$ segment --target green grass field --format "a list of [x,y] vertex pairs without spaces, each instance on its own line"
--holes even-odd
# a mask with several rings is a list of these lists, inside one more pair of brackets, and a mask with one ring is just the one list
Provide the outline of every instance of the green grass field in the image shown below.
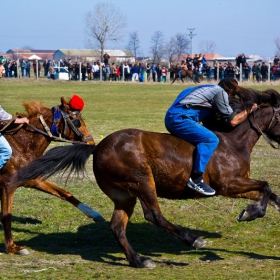
[[[26,256],[10,255],[5,254],[3,228],[0,224],[0,279],[132,279],[136,280],[149,279],[214,279],[280,279],[280,246],[279,213],[269,206],[265,217],[248,223],[238,223],[236,219],[241,211],[250,202],[242,199],[231,199],[220,197],[212,197],[207,199],[183,201],[175,201],[160,199],[160,206],[165,217],[174,223],[186,227],[193,233],[207,240],[208,244],[205,248],[196,251],[188,247],[179,240],[146,221],[143,217],[142,209],[138,203],[128,227],[127,234],[131,244],[139,254],[151,257],[157,266],[154,270],[131,268],[109,229],[109,223],[113,209],[113,205],[109,198],[102,193],[95,181],[89,163],[84,179],[74,178],[65,186],[58,176],[50,180],[66,188],[79,199],[99,212],[106,218],[106,222],[97,224],[93,222],[69,204],[49,195],[20,187],[17,191],[14,202],[12,232],[16,243],[27,247],[31,254]],[[44,79],[38,80],[2,80],[0,82],[1,106],[11,113],[23,111],[22,102],[36,100],[49,107],[60,104],[60,96],[70,97],[74,94],[80,95],[85,101],[84,118],[97,143],[101,138],[117,130],[125,128],[137,128],[161,132],[165,132],[164,117],[167,109],[181,90],[193,84],[169,84],[70,82],[52,81]],[[280,195],[279,159],[280,151],[272,149],[262,137],[255,147],[252,154],[251,177],[269,182],[274,192]],[[273,88],[280,92],[280,84],[271,84],[255,85],[250,87],[261,89]],[[59,144],[53,143],[50,148]]]

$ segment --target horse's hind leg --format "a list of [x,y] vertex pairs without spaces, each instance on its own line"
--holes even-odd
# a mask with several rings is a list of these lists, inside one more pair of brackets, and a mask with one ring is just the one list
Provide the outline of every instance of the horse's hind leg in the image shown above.
[[153,223],[157,226],[162,228],[169,232],[169,233],[174,235],[194,248],[197,249],[204,247],[207,243],[206,241],[190,233],[184,228],[180,226],[177,226],[166,220],[163,216],[160,210],[158,203],[157,198],[152,196],[149,196],[149,198],[145,197],[140,199],[141,204],[144,212],[145,218],[147,220]]
[[131,266],[138,268],[152,268],[156,266],[151,259],[143,256],[139,256],[133,249],[130,245],[127,239],[126,234],[126,230],[127,224],[133,212],[136,202],[136,197],[131,196],[130,194],[124,191],[120,190],[114,190],[114,197],[111,196],[111,199],[114,201],[115,207],[111,221],[110,228],[122,249],[127,259]]
[[19,254],[24,255],[29,254],[28,250],[21,246],[16,245],[13,240],[11,231],[12,209],[14,195],[16,188],[6,187],[8,186],[3,186],[1,190],[1,220],[3,227],[5,239],[5,244],[7,253],[12,254]]
[[60,187],[54,184],[49,181],[40,181],[32,180],[27,182],[24,186],[24,187],[36,189],[55,196],[70,203],[84,213],[87,217],[91,218],[96,222],[102,222],[106,220],[99,214],[99,213],[77,199],[71,193]]

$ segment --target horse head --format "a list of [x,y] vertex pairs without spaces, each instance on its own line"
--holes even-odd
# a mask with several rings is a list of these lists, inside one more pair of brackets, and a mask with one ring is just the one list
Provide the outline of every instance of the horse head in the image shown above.
[[91,144],[95,144],[93,139],[88,129],[82,116],[81,112],[84,106],[83,101],[78,96],[74,95],[68,102],[64,97],[61,97],[61,105],[52,107],[53,117],[53,122],[51,126],[51,130],[52,134],[58,135],[62,135],[62,137],[68,139],[76,141],[81,141],[81,140],[85,143]]
[[271,146],[275,148],[273,144],[271,143],[270,139],[277,142],[279,145],[280,141],[280,94],[276,90],[272,89],[268,89],[262,93],[260,100],[262,101],[259,107],[261,112],[257,115],[258,120],[259,118],[260,125],[257,125],[257,128]]

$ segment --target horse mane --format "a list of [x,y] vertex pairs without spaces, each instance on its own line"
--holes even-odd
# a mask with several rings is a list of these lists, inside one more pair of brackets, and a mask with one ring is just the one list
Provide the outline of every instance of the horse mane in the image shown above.
[[40,102],[35,101],[31,101],[29,102],[23,102],[23,104],[21,104],[25,107],[25,111],[27,112],[27,117],[26,114],[24,113],[20,113],[21,116],[25,116],[28,118],[36,117],[39,115],[37,114],[42,114],[48,110],[50,109],[46,107]]
[[[264,106],[271,105],[273,104],[273,96],[277,96],[280,100],[280,96],[277,91],[273,89],[269,89],[264,91],[260,91],[250,88],[246,88],[239,86],[236,80],[232,79],[223,79],[219,84],[222,88],[228,92],[229,96],[229,103],[232,108],[234,112],[240,113],[241,111],[246,110],[249,112],[252,107],[254,103]],[[235,127],[231,127],[224,123],[221,118],[219,113],[217,113],[212,115],[209,119],[202,123],[211,130],[223,132],[227,132],[235,129]]]

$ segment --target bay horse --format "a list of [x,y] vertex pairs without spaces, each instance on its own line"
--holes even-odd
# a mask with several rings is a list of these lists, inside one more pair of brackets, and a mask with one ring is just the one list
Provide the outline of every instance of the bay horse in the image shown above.
[[[191,189],[186,187],[193,165],[193,154],[196,150],[195,146],[170,134],[145,131],[137,129],[126,129],[114,132],[95,145],[88,145],[80,144],[53,148],[42,157],[37,159],[18,172],[14,179],[17,184],[23,184],[27,181],[39,177],[44,180],[57,172],[71,170],[79,171],[83,169],[88,158],[93,154],[93,170],[97,183],[101,189],[114,203],[114,209],[110,224],[110,228],[124,253],[130,265],[137,268],[148,268],[155,267],[154,262],[148,257],[138,255],[131,246],[126,236],[126,229],[138,198],[143,210],[145,219],[164,229],[194,248],[198,249],[206,245],[207,241],[187,231],[187,229],[173,224],[163,216],[158,201],[158,197],[170,199],[190,199],[206,197]],[[246,198],[256,201],[249,205],[238,215],[238,221],[251,221],[257,218],[261,218],[265,215],[268,202],[280,212],[280,198],[272,192],[268,182],[250,178],[250,154],[259,137],[265,133],[270,139],[280,143],[280,94],[272,89],[261,93],[254,90],[239,87],[242,94],[238,97],[229,97],[232,106],[238,111],[251,108],[253,103],[258,103],[258,109],[250,114],[247,119],[236,127],[226,127],[214,118],[205,125],[212,129],[219,138],[220,142],[207,167],[204,177],[205,182],[216,190],[216,195],[234,198]]]
[[[196,84],[196,83],[200,83],[200,81],[199,79],[201,75],[200,76],[196,69],[193,70],[189,69],[188,71],[184,70],[181,73],[181,80],[184,84],[184,79],[189,78]],[[180,69],[178,66],[172,66],[172,70],[170,70],[174,72],[174,77],[172,82],[170,83],[173,84],[178,78],[179,80],[179,76],[178,73]],[[195,76],[196,74],[196,78]]]
[[[63,141],[67,141],[67,139],[84,143],[94,144],[94,141],[79,111],[71,109],[68,102],[61,96],[61,104],[50,109],[35,101],[25,102],[23,104],[27,113],[18,113],[19,117],[26,116],[29,120],[29,124],[25,124],[20,128],[10,120],[10,126],[8,121],[0,121],[2,127],[1,132],[9,143],[12,149],[12,156],[0,171],[0,186],[1,208],[1,221],[3,225],[5,240],[5,244],[7,253],[16,254],[29,254],[28,250],[21,246],[17,246],[13,240],[11,231],[12,207],[15,191],[20,185],[12,184],[11,179],[12,175],[20,168],[26,165],[33,160],[43,155],[44,152],[52,140]],[[74,197],[71,193],[48,181],[40,182],[36,182],[31,180],[22,185],[27,188],[32,188],[58,197],[70,203],[76,207],[89,217],[96,221],[100,221],[104,220],[100,214]],[[65,138],[59,138],[55,136],[49,131],[52,124],[55,125],[55,129]],[[54,112],[61,112],[61,115],[54,116]]]

